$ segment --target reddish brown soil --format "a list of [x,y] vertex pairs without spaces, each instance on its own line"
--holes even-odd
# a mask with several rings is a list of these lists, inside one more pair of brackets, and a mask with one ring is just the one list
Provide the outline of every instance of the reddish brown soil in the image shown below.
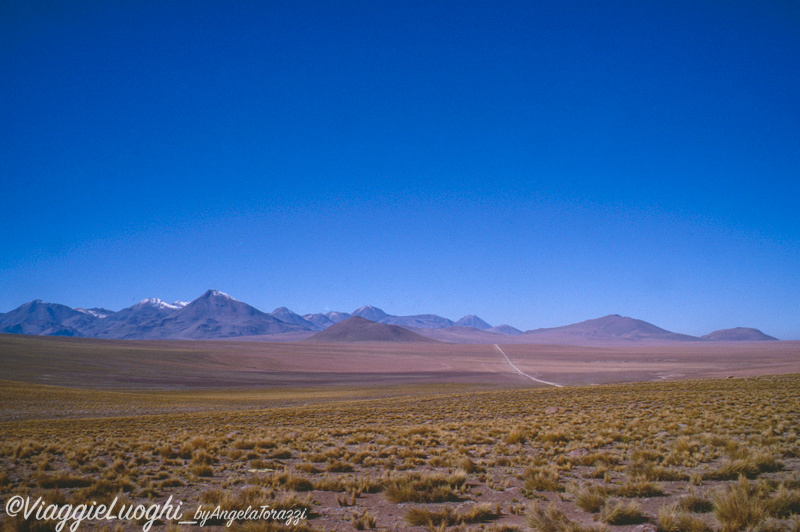
[[[71,386],[109,388],[284,386],[326,385],[369,385],[438,382],[471,382],[487,384],[540,386],[515,371],[492,344],[425,344],[377,342],[341,343],[300,342],[286,343],[267,343],[247,341],[124,341],[9,335],[0,335],[0,375],[9,380]],[[591,347],[501,344],[502,349],[520,370],[534,377],[566,385],[792,373],[800,373],[800,341],[725,344],[711,343],[685,343],[656,346]]]

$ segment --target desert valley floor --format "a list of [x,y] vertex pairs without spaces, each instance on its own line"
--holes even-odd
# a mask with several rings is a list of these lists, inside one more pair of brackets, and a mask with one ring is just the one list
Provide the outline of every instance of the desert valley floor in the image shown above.
[[[6,502],[15,495],[37,497],[58,505],[112,501],[146,505],[181,499],[186,517],[200,505],[234,510],[262,506],[306,509],[310,518],[289,526],[279,522],[237,520],[229,528],[247,530],[799,530],[800,525],[800,342],[702,343],[683,345],[609,345],[593,347],[511,344],[257,342],[253,341],[122,341],[0,335],[0,518],[4,530],[52,530],[56,524],[7,516]],[[83,523],[79,529],[142,530],[146,520]],[[202,530],[197,526],[160,519],[152,530]],[[210,520],[205,526],[224,529],[225,523]]]

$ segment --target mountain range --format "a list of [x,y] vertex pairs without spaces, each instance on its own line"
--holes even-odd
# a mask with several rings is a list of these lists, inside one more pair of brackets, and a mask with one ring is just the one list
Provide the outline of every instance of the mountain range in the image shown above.
[[[458,343],[521,343],[586,344],[616,342],[658,342],[753,341],[777,340],[756,329],[741,327],[717,331],[698,337],[671,332],[641,320],[617,315],[612,315],[560,327],[535,329],[523,332],[508,325],[492,326],[473,314],[455,321],[433,314],[394,316],[368,304],[351,312],[333,312],[299,315],[285,307],[279,307],[270,313],[263,312],[220,291],[209,290],[193,301],[167,303],[157,298],[149,298],[116,312],[101,308],[73,308],[63,305],[34,300],[0,316],[0,333],[88,337],[115,339],[214,339],[244,337],[254,337],[262,339],[306,339],[316,334],[314,340],[357,341],[423,341],[436,340]],[[346,321],[346,326],[334,327]],[[383,325],[376,328],[369,323]]]

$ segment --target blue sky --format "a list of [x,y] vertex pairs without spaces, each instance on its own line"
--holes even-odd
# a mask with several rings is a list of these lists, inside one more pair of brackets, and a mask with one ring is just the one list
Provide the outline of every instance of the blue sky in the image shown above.
[[0,172],[4,179],[0,199],[0,313],[36,298],[71,305],[120,309],[146,297],[189,300],[214,287],[268,312],[282,304],[300,313],[352,309],[370,303],[394,314],[432,312],[455,319],[474,312],[493,324],[508,323],[522,329],[560,325],[615,313],[641,318],[674,331],[697,335],[728,326],[754,326],[783,339],[800,339],[800,6],[797,2],[467,2],[131,2],[14,0],[0,4]]

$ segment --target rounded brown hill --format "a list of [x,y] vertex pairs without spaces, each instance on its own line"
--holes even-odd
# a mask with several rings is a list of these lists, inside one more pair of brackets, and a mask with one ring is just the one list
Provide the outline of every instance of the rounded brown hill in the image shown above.
[[374,322],[359,316],[355,316],[329,327],[311,337],[306,341],[333,342],[391,342],[414,343],[439,343],[435,340],[430,339],[398,326]]
[[714,341],[776,341],[777,338],[770,336],[755,328],[739,327],[729,329],[718,330],[701,337],[702,339]]

